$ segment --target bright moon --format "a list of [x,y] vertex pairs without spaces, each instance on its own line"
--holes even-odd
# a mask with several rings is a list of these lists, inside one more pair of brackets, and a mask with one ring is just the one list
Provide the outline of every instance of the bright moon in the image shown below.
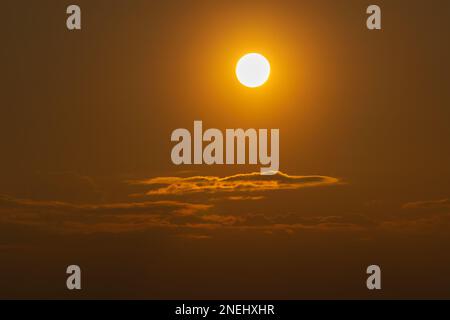
[[240,83],[245,86],[253,88],[258,87],[262,85],[268,80],[270,73],[270,65],[267,59],[262,55],[258,53],[249,53],[240,58],[236,66],[236,75]]

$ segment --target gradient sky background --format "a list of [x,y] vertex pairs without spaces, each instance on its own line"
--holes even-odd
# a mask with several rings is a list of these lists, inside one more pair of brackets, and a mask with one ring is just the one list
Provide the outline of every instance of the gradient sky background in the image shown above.
[[[67,31],[65,8],[74,2],[38,0],[2,2],[1,36],[0,199],[0,298],[244,298],[289,299],[312,298],[450,298],[450,146],[449,35],[450,3],[446,1],[375,1],[382,9],[382,31],[368,31],[365,26],[367,1],[102,1],[75,1],[82,8],[82,31]],[[177,128],[192,128],[194,120],[202,120],[205,128],[280,128],[280,170],[285,174],[270,177],[277,186],[274,190],[255,173],[261,166],[174,166],[170,160],[170,133]],[[265,54],[272,66],[270,82],[256,90],[245,88],[235,79],[234,68],[239,56],[254,51]],[[67,265],[78,264],[82,269],[82,292],[69,292],[65,287]],[[366,290],[366,267],[372,263],[382,266],[382,291]],[[220,191],[223,182],[233,187],[231,192]]]

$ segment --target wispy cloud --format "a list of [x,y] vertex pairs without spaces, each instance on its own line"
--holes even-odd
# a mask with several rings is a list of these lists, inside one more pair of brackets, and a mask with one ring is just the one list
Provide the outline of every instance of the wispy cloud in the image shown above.
[[248,200],[253,201],[265,199],[265,197],[263,196],[230,196],[226,198],[226,200],[237,201],[244,201]]
[[330,185],[339,183],[338,179],[333,177],[316,175],[308,176],[295,176],[279,172],[274,175],[263,175],[257,172],[253,173],[239,174],[225,177],[209,176],[175,177],[157,177],[148,179],[127,181],[134,185],[148,185],[150,190],[146,191],[146,195],[175,195],[202,192],[212,193],[223,192],[244,192],[297,189],[307,187]]
[[[291,233],[297,230],[357,230],[368,226],[367,220],[335,216],[304,217],[296,214],[255,214],[249,213],[221,214],[214,211],[213,205],[200,203],[192,203],[176,201],[150,201],[123,203],[97,204],[75,204],[58,201],[43,201],[27,199],[18,199],[2,195],[0,199],[0,223],[24,225],[32,227],[40,228],[59,233],[114,233],[133,232],[161,228],[167,229],[191,239],[207,239],[212,236],[205,233],[220,229],[241,230],[255,230],[272,234],[277,231]],[[200,237],[197,232],[201,232]]]
[[[208,194],[226,192],[226,196],[217,199],[234,202],[239,201],[254,201],[264,199],[263,195],[247,194],[254,191],[286,190],[339,183],[338,179],[325,176],[294,176],[279,172],[271,176],[266,176],[255,173],[240,174],[224,177],[209,176],[175,177],[159,177],[148,179],[129,181],[128,186],[132,187],[138,185],[149,189],[146,194],[154,196],[152,201],[137,200],[126,202],[88,202],[57,200],[23,198],[0,195],[0,223],[24,225],[64,233],[89,233],[108,232],[112,233],[129,232],[159,228],[170,229],[176,233],[197,236],[199,230],[202,239],[209,238],[203,232],[227,228],[239,230],[253,229],[258,230],[305,228],[321,228],[332,225],[328,221],[287,221],[275,216],[259,219],[252,214],[237,212],[232,214],[221,212],[220,208],[221,202],[203,201],[199,202],[181,201],[164,198],[158,200],[158,196],[174,196],[204,192]],[[338,222],[336,226],[344,225]]]
[[202,240],[211,239],[211,236],[209,235],[201,234],[187,233],[183,233],[183,234],[176,235],[181,238],[193,240]]
[[19,199],[0,194],[0,204],[4,207],[10,207],[34,209],[42,209],[50,211],[53,210],[60,210],[66,212],[95,212],[99,214],[137,213],[142,212],[146,212],[160,208],[168,208],[172,209],[174,213],[185,215],[193,214],[199,211],[209,209],[213,205],[203,204],[199,204],[168,200],[154,201],[130,202],[126,202],[99,204],[76,204],[59,201],[45,201],[26,199]]
[[[55,200],[22,198],[0,195],[0,225],[12,224],[43,229],[53,232],[62,233],[119,233],[163,229],[171,234],[190,239],[210,239],[216,230],[259,231],[268,234],[283,232],[291,234],[301,231],[330,232],[347,231],[356,232],[364,230],[433,230],[447,226],[450,221],[450,199],[409,202],[404,204],[396,213],[386,216],[367,215],[338,212],[332,215],[305,215],[300,208],[288,209],[295,213],[272,212],[262,209],[260,214],[243,210],[233,210],[241,207],[235,202],[244,201],[257,201],[270,196],[252,193],[258,191],[263,192],[273,190],[290,190],[308,187],[340,184],[338,179],[325,176],[297,176],[281,173],[271,176],[265,176],[258,173],[249,173],[223,177],[210,176],[174,177],[159,177],[143,180],[136,180],[128,182],[134,186],[138,185],[146,189],[148,195],[152,195],[151,201],[146,198],[136,198],[132,201],[116,202],[74,202]],[[196,193],[215,194],[207,199],[188,196]],[[187,195],[182,202],[178,195]],[[224,206],[224,200],[229,203]]]
[[[260,213],[236,212],[220,209],[220,203],[208,204],[169,200],[160,201],[125,202],[98,204],[76,204],[60,201],[54,201],[22,199],[0,195],[0,225],[17,225],[40,229],[48,232],[68,234],[123,233],[158,230],[180,237],[195,240],[205,240],[215,236],[218,230],[227,231],[258,232],[270,235],[279,233],[292,234],[300,232],[364,232],[401,230],[405,232],[432,232],[436,230],[448,228],[450,221],[450,214],[404,215],[394,215],[383,218],[361,214],[319,215],[305,215],[301,213]],[[444,201],[438,202],[445,205]]]
[[124,232],[142,230],[154,227],[174,227],[173,221],[196,221],[195,215],[212,207],[212,205],[206,204],[175,201],[152,201],[97,204],[76,204],[59,201],[43,201],[27,199],[18,199],[0,194],[0,223],[25,225],[43,228],[58,232],[79,232],[83,233],[104,232]]
[[447,199],[433,200],[423,201],[409,202],[404,204],[403,207],[405,209],[450,209],[450,199],[446,198]]

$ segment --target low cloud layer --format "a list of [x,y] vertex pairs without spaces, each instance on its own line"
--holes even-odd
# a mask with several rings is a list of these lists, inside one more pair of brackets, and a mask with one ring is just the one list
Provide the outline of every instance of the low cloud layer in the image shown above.
[[279,172],[274,175],[262,175],[258,173],[239,174],[221,178],[214,176],[171,177],[158,177],[142,180],[137,180],[129,181],[130,184],[137,185],[145,185],[150,187],[145,195],[175,195],[202,192],[212,193],[223,192],[244,192],[297,189],[307,187],[330,185],[340,183],[337,178],[316,175],[312,176],[294,176]]
[[437,200],[419,201],[413,202],[409,202],[403,205],[404,210],[405,209],[450,209],[450,199],[445,199]]
[[[111,202],[73,202],[62,200],[33,199],[0,195],[0,225],[18,225],[36,228],[58,233],[119,233],[163,229],[172,234],[194,240],[205,240],[213,237],[215,230],[236,230],[247,231],[252,230],[272,234],[277,232],[292,233],[299,231],[313,231],[317,232],[340,231],[355,232],[373,230],[430,230],[436,227],[448,226],[450,222],[450,203],[448,199],[425,201],[409,202],[398,208],[397,214],[379,216],[341,212],[320,215],[313,212],[306,212],[297,206],[288,209],[290,213],[276,210],[271,212],[257,206],[247,206],[244,211],[238,203],[242,201],[270,201],[270,194],[255,194],[254,191],[263,192],[273,190],[290,190],[318,186],[334,185],[339,183],[338,179],[325,176],[295,176],[281,173],[271,176],[265,176],[258,173],[247,173],[220,178],[213,176],[171,177],[158,177],[145,180],[129,181],[125,189],[138,185],[148,189],[146,194],[152,196],[150,201],[135,197],[133,201]],[[204,199],[195,201],[188,195],[203,193],[211,196]],[[181,202],[179,195],[186,195]]]
[[200,204],[176,201],[152,201],[121,203],[97,204],[76,204],[58,201],[44,201],[25,199],[18,199],[0,194],[0,223],[9,224],[18,224],[43,228],[62,233],[69,232],[91,233],[98,232],[122,232],[143,230],[154,227],[173,227],[172,221],[191,220],[186,217],[195,217],[198,213],[206,211],[213,206],[206,204]]
[[280,232],[292,233],[296,230],[314,230],[318,231],[337,230],[357,230],[371,225],[367,219],[359,217],[357,219],[350,217],[332,216],[305,217],[300,214],[256,214],[252,213],[232,214],[217,213],[215,207],[210,204],[181,202],[177,201],[150,201],[123,203],[97,204],[75,204],[59,201],[43,201],[27,199],[18,199],[0,194],[0,224],[12,224],[38,228],[57,233],[117,233],[143,231],[158,228],[168,229],[182,237],[199,240],[209,239],[212,235],[206,234],[218,229],[249,230],[255,230],[267,233]]

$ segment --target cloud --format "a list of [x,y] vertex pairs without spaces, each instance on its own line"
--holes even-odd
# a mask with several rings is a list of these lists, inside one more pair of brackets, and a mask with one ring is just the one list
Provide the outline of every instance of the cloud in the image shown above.
[[176,195],[203,192],[211,193],[224,192],[247,192],[260,191],[297,189],[307,187],[330,185],[336,184],[340,181],[336,178],[325,176],[294,176],[279,172],[274,175],[265,175],[255,172],[256,173],[239,174],[221,178],[214,176],[171,177],[157,177],[149,179],[127,181],[133,185],[142,185],[149,186],[150,190],[146,191],[146,195]]
[[[182,234],[198,234],[192,230],[201,231],[208,231],[227,228],[242,230],[249,229],[264,230],[274,228],[281,229],[288,225],[301,224],[306,221],[277,221],[271,218],[267,219],[265,224],[254,224],[255,219],[250,213],[237,213],[229,214],[220,212],[220,208],[216,208],[221,202],[198,203],[174,200],[139,201],[136,197],[133,201],[117,202],[90,202],[58,200],[54,200],[44,197],[37,200],[25,197],[18,198],[0,194],[0,224],[12,224],[43,229],[59,233],[95,233],[104,232],[115,233],[140,231],[155,228],[164,228]],[[150,179],[130,181],[127,186],[143,186],[150,189],[147,194],[156,196],[161,195],[174,195],[191,194],[199,192],[207,193],[234,192],[232,195],[222,198],[232,202],[248,200],[253,201],[264,199],[263,195],[235,194],[241,192],[295,189],[312,186],[328,185],[338,183],[338,179],[324,176],[292,176],[280,172],[271,176],[265,176],[258,173],[239,174],[221,178],[213,176],[194,176],[186,178],[178,177],[158,177]],[[82,181],[91,181],[83,177]],[[326,224],[319,222],[317,226]]]
[[236,201],[244,201],[248,200],[252,201],[261,200],[265,198],[264,196],[230,196],[226,198],[227,200]]
[[102,199],[104,196],[103,192],[94,179],[88,176],[79,174],[75,172],[43,172],[40,171],[31,173],[23,173],[18,179],[26,182],[26,186],[22,184],[11,183],[6,192],[14,194],[26,198],[32,197],[44,200],[58,199],[63,201],[76,202],[94,202]]
[[401,217],[380,222],[380,229],[387,230],[391,230],[407,232],[425,233],[437,235],[438,232],[442,232],[447,235],[450,227],[450,214],[448,213],[440,214],[432,214],[425,216],[413,216],[401,218]]
[[342,230],[352,230],[354,231],[365,230],[372,227],[376,227],[377,223],[374,221],[363,215],[327,216],[304,216],[300,214],[292,214],[267,215],[267,214],[248,214],[243,222],[237,224],[242,228],[250,228],[254,229],[258,228],[267,231],[281,230],[293,232],[296,230],[312,230],[319,231]]
[[446,216],[450,216],[450,201],[447,197],[446,199],[434,200],[419,201],[411,202],[406,203],[402,205],[403,212],[400,213],[400,216],[405,219],[417,219],[425,221],[437,221],[437,219],[445,218]]
[[441,199],[439,200],[432,200],[408,202],[403,204],[399,210],[382,219],[379,220],[379,228],[385,231],[407,232],[422,233],[436,233],[440,231],[447,233],[450,226],[450,199]]
[[177,219],[189,221],[197,221],[195,215],[210,209],[213,205],[175,201],[152,201],[97,204],[75,204],[66,202],[25,199],[18,199],[0,194],[0,223],[7,224],[16,224],[48,229],[52,231],[65,233],[70,232],[92,233],[97,232],[125,232],[143,230],[155,227],[173,227],[177,225],[172,222]]
[[299,214],[255,214],[251,213],[221,214],[214,211],[214,206],[210,204],[175,201],[150,201],[101,204],[76,204],[59,201],[43,201],[28,199],[21,199],[0,195],[0,224],[13,224],[44,229],[48,231],[59,233],[81,233],[85,234],[100,233],[118,233],[142,231],[158,228],[162,228],[186,238],[195,239],[209,239],[213,230],[235,230],[240,231],[253,230],[272,234],[277,231],[291,233],[297,230],[315,230],[319,231],[336,230],[357,230],[368,226],[367,221],[361,218],[333,216],[305,217]]
[[206,210],[213,206],[212,205],[204,204],[199,204],[168,200],[135,202],[126,202],[99,204],[76,204],[59,201],[33,200],[29,199],[18,199],[4,195],[0,195],[0,204],[4,207],[18,207],[38,210],[39,209],[43,209],[49,211],[55,210],[67,212],[82,212],[86,213],[93,212],[97,214],[110,214],[147,212],[151,209],[162,208],[169,208],[173,210],[173,212],[182,215],[190,215],[202,210]]
[[[216,206],[220,204],[194,203],[171,200],[157,201],[123,202],[96,204],[77,204],[60,201],[37,200],[17,198],[0,195],[0,225],[7,226],[15,225],[60,234],[128,233],[159,230],[178,237],[196,240],[204,240],[214,237],[217,231],[259,232],[269,235],[281,233],[291,235],[301,232],[332,232],[367,233],[371,234],[376,231],[431,232],[438,230],[447,230],[450,223],[450,215],[438,215],[434,214],[416,217],[412,215],[392,215],[388,218],[372,217],[362,214],[320,215],[307,215],[300,213],[246,213],[231,211],[222,212]],[[444,200],[438,203],[445,204]]]
[[[309,215],[299,212],[289,213],[261,211],[262,213],[247,212],[235,209],[239,207],[236,201],[249,200],[260,200],[264,196],[251,194],[227,194],[221,200],[229,200],[235,207],[222,206],[222,201],[194,202],[171,200],[162,200],[148,201],[135,199],[129,202],[93,203],[78,203],[55,200],[38,200],[0,195],[0,224],[31,228],[58,233],[122,233],[164,229],[166,233],[189,239],[208,239],[214,236],[217,230],[228,231],[254,231],[269,234],[280,232],[291,234],[301,231],[328,232],[347,232],[399,230],[406,231],[430,231],[447,228],[450,222],[449,199],[410,202],[403,205],[401,210],[389,215],[369,216],[362,214],[353,214]],[[200,192],[214,193],[223,191],[286,190],[311,186],[338,183],[337,179],[319,176],[291,176],[280,173],[273,177],[256,174],[242,174],[223,178],[213,177],[200,177],[180,178],[160,177],[138,182],[151,187],[157,194],[174,194]]]
[[405,203],[402,207],[405,209],[450,209],[450,199],[446,198],[447,199],[435,200],[421,201],[411,202]]
[[209,239],[213,238],[209,235],[199,234],[185,233],[187,234],[181,234],[177,235],[178,237],[193,240],[202,240]]

